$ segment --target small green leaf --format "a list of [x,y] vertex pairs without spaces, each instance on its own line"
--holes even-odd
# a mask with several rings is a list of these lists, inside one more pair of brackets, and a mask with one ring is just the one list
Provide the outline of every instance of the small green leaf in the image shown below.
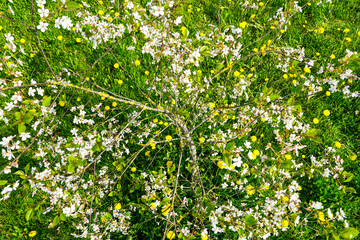
[[66,2],[67,8],[68,9],[75,9],[83,7],[79,4],[73,1],[68,1]]
[[114,196],[114,191],[111,192],[107,195],[111,197]]
[[314,137],[321,131],[319,129],[310,129],[306,132],[306,136],[310,137]]
[[62,221],[66,221],[66,217],[62,212],[60,215],[60,220]]
[[25,217],[26,221],[28,221],[32,218],[33,214],[33,210],[31,207],[26,213]]
[[346,190],[348,192],[356,194],[357,193],[355,189],[352,187],[347,187]]
[[60,220],[59,216],[55,216],[55,218],[54,218],[52,226],[54,227],[58,225],[60,221]]
[[18,130],[19,134],[20,134],[26,131],[26,126],[23,124],[19,124],[18,126]]
[[21,118],[21,113],[19,112],[15,112],[14,116],[15,114],[15,119],[18,120],[22,119]]
[[340,232],[340,236],[346,239],[352,239],[356,237],[359,233],[359,231],[357,229],[353,228],[346,228]]
[[275,94],[272,94],[272,96],[271,94],[269,98],[271,99],[269,100],[273,100],[271,101],[275,100],[279,98],[279,95]]
[[182,34],[184,38],[187,38],[189,34],[189,31],[188,30],[184,25],[181,29]]
[[3,185],[4,185],[9,181],[5,180],[0,180],[0,186]]
[[34,114],[30,112],[29,112],[25,114],[24,119],[23,119],[25,123],[29,123],[33,120],[34,116]]
[[30,164],[28,163],[25,168],[25,174],[27,174],[27,172],[28,172],[30,168]]
[[229,142],[226,146],[225,150],[228,151],[232,151],[235,147],[235,142]]
[[74,173],[75,171],[75,166],[73,164],[69,164],[68,167],[67,171],[70,173]]
[[17,175],[25,175],[25,173],[21,170],[16,171],[14,174]]
[[43,106],[48,107],[50,106],[51,102],[51,96],[45,96],[45,98],[42,103]]
[[247,215],[245,218],[245,224],[248,225],[252,226],[252,225],[256,224],[257,221],[256,220],[252,215]]

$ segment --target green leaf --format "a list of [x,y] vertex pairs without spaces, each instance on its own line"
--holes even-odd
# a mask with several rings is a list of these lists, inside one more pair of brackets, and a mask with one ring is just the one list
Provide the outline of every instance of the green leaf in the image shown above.
[[355,189],[352,187],[347,187],[346,190],[348,192],[356,194],[357,193]]
[[52,226],[54,227],[58,225],[60,221],[60,220],[59,216],[55,216],[55,218],[54,218]]
[[346,228],[340,232],[340,236],[346,239],[352,239],[356,237],[359,233],[359,231],[357,229],[353,228]]
[[60,220],[65,221],[66,221],[66,217],[62,212],[60,215]]
[[314,137],[321,131],[319,129],[310,129],[306,132],[306,136],[310,137]]
[[112,215],[108,212],[106,212],[105,217],[109,220],[113,219],[112,218]]
[[20,134],[26,131],[26,126],[23,124],[19,124],[18,126],[18,130],[19,134]]
[[189,32],[187,28],[183,26],[181,29],[182,34],[184,38],[187,38],[189,34]]
[[45,98],[42,103],[43,106],[48,107],[50,106],[51,102],[51,96],[45,96]]
[[14,174],[17,175],[25,175],[25,173],[21,170],[16,171]]
[[235,142],[229,142],[226,146],[225,150],[228,151],[232,151],[235,147]]
[[340,240],[339,234],[338,236],[336,233],[332,232],[332,237],[333,235],[334,240]]
[[27,172],[28,172],[30,168],[30,164],[27,164],[25,168],[25,174],[27,174]]
[[252,226],[252,225],[256,224],[257,221],[256,220],[252,215],[247,215],[245,218],[245,224],[248,225]]
[[321,144],[322,142],[321,138],[316,136],[317,137],[312,137],[311,140],[317,143]]
[[26,113],[23,120],[25,123],[29,123],[33,120],[34,116],[34,113],[33,112],[29,112],[27,113]]
[[79,4],[73,1],[68,1],[66,2],[67,8],[68,9],[75,9],[83,7]]
[[290,168],[294,167],[294,163],[290,160],[286,160],[288,161],[281,162],[280,167],[286,169],[292,169]]
[[67,171],[70,173],[74,173],[75,171],[75,166],[73,164],[69,164],[68,167]]
[[14,116],[15,114],[15,119],[18,120],[22,119],[21,118],[21,113],[19,112],[15,112]]
[[25,217],[26,221],[28,221],[32,218],[33,214],[33,210],[31,207],[26,213]]
[[111,192],[107,195],[111,197],[114,196],[114,191]]
[[347,179],[343,182],[349,182],[356,176],[354,174],[350,172],[345,171],[341,174],[347,176]]
[[270,95],[269,99],[270,97],[270,100],[275,100],[279,98],[279,95],[275,94],[271,94],[273,95]]
[[70,156],[68,158],[68,162],[71,164],[74,162],[75,158],[76,157]]
[[4,185],[9,181],[5,180],[0,180],[0,186],[3,185]]

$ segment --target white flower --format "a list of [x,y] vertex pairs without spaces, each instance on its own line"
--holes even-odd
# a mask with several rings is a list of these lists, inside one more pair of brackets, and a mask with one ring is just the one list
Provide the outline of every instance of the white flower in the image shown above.
[[151,13],[156,17],[163,15],[164,15],[164,8],[162,7],[153,6],[152,9]]
[[319,210],[323,208],[323,206],[321,202],[311,202],[310,205],[310,207],[314,208]]
[[37,91],[39,95],[43,96],[44,92],[45,91],[41,88],[36,88]]
[[31,96],[35,96],[35,94],[36,90],[34,88],[30,87],[28,91],[28,95]]
[[44,18],[42,17],[48,17],[49,15],[49,10],[44,8],[40,8],[39,10],[38,8],[38,11],[40,15],[40,17]]
[[182,16],[181,16],[177,17],[177,18],[174,23],[177,25],[181,24],[182,20]]
[[11,166],[6,166],[3,171],[5,174],[11,173]]
[[37,30],[38,28],[41,32],[45,32],[46,31],[49,24],[45,22],[41,21],[40,20],[38,27],[37,25]]
[[333,215],[330,209],[331,208],[328,208],[327,213],[327,214],[330,220],[331,219],[333,218]]
[[247,141],[246,140],[244,144],[245,146],[245,147],[249,149],[250,148],[251,150],[251,143]]
[[4,147],[8,147],[10,142],[13,138],[15,136],[10,136],[8,137],[3,137],[1,143],[0,141],[0,145],[2,145]]
[[24,141],[31,137],[30,133],[24,132],[23,132],[18,136],[20,136],[22,141]]
[[46,4],[46,0],[37,0],[36,2],[39,7],[41,8],[42,7]]
[[12,111],[10,110],[16,106],[12,103],[14,102],[8,102],[10,103],[6,103],[6,107],[4,109],[8,111]]
[[8,34],[4,34],[5,36],[6,41],[13,42],[14,41],[14,37],[10,35],[12,34],[9,33]]

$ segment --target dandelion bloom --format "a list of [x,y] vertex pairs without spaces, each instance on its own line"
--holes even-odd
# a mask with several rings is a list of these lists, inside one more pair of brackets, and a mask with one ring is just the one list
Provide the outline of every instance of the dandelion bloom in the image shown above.
[[33,237],[38,233],[36,231],[32,231],[28,234],[29,237]]
[[323,113],[325,116],[329,116],[330,115],[330,111],[328,110],[324,110]]

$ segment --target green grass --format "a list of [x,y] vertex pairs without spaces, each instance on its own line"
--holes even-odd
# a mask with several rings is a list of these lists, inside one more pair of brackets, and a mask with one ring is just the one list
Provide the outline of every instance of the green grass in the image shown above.
[[[217,106],[233,101],[229,96],[226,100],[218,100],[223,91],[218,85],[226,83],[228,96],[237,82],[232,76],[234,70],[245,69],[241,74],[257,74],[251,81],[251,106],[259,107],[253,99],[259,100],[263,87],[274,88],[273,92],[283,97],[285,101],[293,96],[296,105],[301,105],[304,114],[301,120],[320,130],[321,144],[308,139],[302,142],[308,147],[298,153],[306,156],[302,163],[311,165],[310,156],[324,156],[324,149],[338,141],[343,145],[336,153],[344,158],[344,169],[355,175],[353,180],[345,184],[318,177],[297,179],[302,188],[300,195],[302,202],[321,201],[326,207],[343,208],[351,228],[360,225],[359,185],[360,181],[359,157],[353,162],[348,157],[359,154],[360,118],[360,102],[358,98],[345,98],[338,92],[327,96],[325,88],[310,99],[306,98],[309,90],[293,87],[292,80],[304,83],[301,77],[305,63],[299,63],[299,68],[290,70],[287,74],[298,75],[284,79],[282,70],[273,67],[278,54],[269,52],[266,56],[254,55],[234,65],[227,81],[228,72],[223,73],[211,83],[211,89],[201,96],[204,103],[215,102]],[[0,17],[1,36],[11,31],[17,44],[33,55],[22,56],[2,48],[1,53],[21,58],[25,63],[21,70],[25,75],[19,79],[29,85],[31,79],[42,82],[53,77],[51,72],[62,72],[64,67],[69,69],[72,74],[60,76],[79,86],[88,77],[91,82],[116,94],[152,105],[142,91],[158,104],[171,107],[172,93],[148,91],[146,81],[150,81],[168,68],[171,58],[165,57],[153,68],[149,68],[152,59],[149,54],[143,55],[139,46],[146,41],[141,34],[134,34],[139,44],[134,44],[129,35],[113,48],[117,61],[110,52],[101,57],[114,43],[99,45],[96,49],[78,33],[56,29],[39,34],[41,48],[33,31],[18,23]],[[264,1],[265,6],[258,11],[254,9],[246,10],[234,1],[221,1],[220,24],[222,30],[231,25],[238,27],[241,21],[248,21],[249,27],[243,31],[242,46],[250,46],[242,52],[242,56],[254,53],[254,47],[259,49],[271,39],[271,49],[288,47],[305,48],[306,57],[316,60],[314,70],[329,63],[337,64],[337,59],[345,56],[347,49],[359,52],[360,8],[356,1],[333,0],[332,4],[316,5],[316,1],[311,1],[311,6],[305,6],[302,13],[295,13],[286,32],[282,34],[276,28],[260,41],[252,43],[270,30],[268,19],[273,16],[278,8],[290,5],[290,1]],[[20,186],[6,201],[0,201],[0,239],[28,239],[29,231],[37,231],[36,239],[74,239],[70,234],[75,231],[70,221],[61,221],[55,229],[48,227],[60,211],[41,214],[49,203],[38,205],[42,200],[41,194],[31,198],[32,192],[27,181],[14,174],[2,174],[1,179],[12,183],[20,179]],[[139,170],[133,174],[129,172],[119,181],[121,188],[114,197],[107,197],[97,206],[99,210],[105,211],[116,202],[121,202],[124,207],[131,203],[140,209],[142,205],[140,197],[144,192],[144,181],[140,180],[140,172],[149,169],[156,171],[166,168],[167,161],[173,160],[176,165],[181,154],[180,142],[176,141],[171,147],[166,143],[158,144],[156,151],[148,147],[131,166],[135,166]],[[60,121],[53,135],[71,139],[70,130],[76,127],[82,132],[89,132],[90,126],[73,125],[73,113],[69,110],[74,106],[90,107],[100,103],[107,120],[121,111],[125,113],[115,117],[119,122],[111,126],[102,118],[93,116],[98,132],[125,125],[134,108],[119,104],[115,110],[112,106],[113,100],[107,99],[102,100],[100,96],[71,88],[64,88],[57,101],[65,101],[65,107],[57,106],[55,119]],[[209,33],[208,23],[218,26],[218,1],[183,1],[173,12],[173,16],[182,15],[184,24],[189,30],[191,39],[198,32]],[[198,152],[202,152],[199,168],[203,176],[203,182],[208,188],[208,198],[213,199],[217,196],[223,201],[232,200],[235,206],[244,202],[245,192],[225,191],[220,188],[225,172],[218,168],[215,160],[209,160],[212,144],[202,145],[197,142]],[[162,239],[166,225],[145,209],[132,215],[130,222],[133,227],[127,237],[115,232],[113,239]],[[12,4],[15,16],[8,13],[8,4],[0,4],[0,16],[13,19],[32,26],[31,1],[17,1]],[[274,130],[269,123],[263,124],[258,116],[258,123],[252,126],[252,130],[247,136],[255,135],[259,140],[256,144],[257,149],[264,149],[267,142],[274,142]],[[280,232],[279,236],[270,239],[326,239],[325,233],[332,239],[330,229],[321,228],[322,235],[316,236],[313,230],[305,227],[299,232]],[[231,128],[231,120],[210,130],[207,123],[193,133],[194,141],[217,130]],[[205,58],[198,69],[207,75],[223,61],[222,57]],[[32,148],[19,159],[19,169],[23,170],[28,165],[37,166],[39,160],[31,158],[37,150]],[[112,172],[120,174],[113,165],[114,159],[111,153],[105,152],[97,168],[108,165]],[[0,125],[0,138],[17,134],[17,128],[12,125]],[[199,109],[188,106],[177,112],[191,123],[194,119],[190,113],[197,113]],[[150,123],[155,118],[168,123],[167,117],[146,112],[142,115],[143,124]],[[180,184],[186,185],[191,177],[187,164],[182,164]],[[141,149],[135,132],[128,134],[132,153]],[[112,5],[105,0],[102,6],[93,1],[90,11],[94,12]],[[339,184],[354,188],[356,193],[338,191]],[[230,235],[219,233],[218,239],[235,239],[239,234]],[[170,126],[162,135],[176,135],[176,127]],[[308,225],[316,229],[321,227],[310,215]],[[30,220],[26,220],[26,214],[30,208],[37,208]],[[191,191],[179,193],[180,197],[196,197]],[[191,212],[186,221],[196,222],[196,212]],[[116,1],[115,10],[124,11],[123,2]],[[358,80],[352,83],[351,91],[360,91]],[[0,170],[8,164],[8,160],[0,157]],[[9,95],[0,99],[1,109],[9,100]],[[236,146],[243,145],[247,138],[235,139]],[[258,177],[252,176],[250,180],[259,185],[263,183]],[[82,87],[102,91],[88,83],[84,83]],[[44,95],[56,97],[48,86]],[[64,11],[70,17],[75,19],[76,11]],[[158,125],[152,129],[152,135],[164,128]],[[190,152],[184,151],[181,159],[191,158]],[[249,205],[256,206],[261,201],[249,199]],[[184,104],[191,94],[184,94],[180,103]],[[326,30],[323,34],[313,31],[321,27]],[[193,231],[198,234],[196,239],[200,239],[201,227]],[[52,165],[60,160],[55,157],[49,159]],[[88,179],[93,172],[90,168],[84,176]],[[331,227],[339,231],[344,228],[339,224]],[[5,37],[0,37],[0,46],[5,45]],[[324,109],[330,110],[330,116],[324,117]],[[246,100],[242,97],[237,104],[247,104]],[[113,67],[118,62],[125,70]],[[145,7],[147,1],[135,1]],[[135,60],[141,60],[141,66],[135,66]],[[319,124],[313,124],[313,118],[319,118]],[[174,26],[174,31],[181,32],[180,26]],[[274,163],[260,165],[267,169]],[[210,230],[210,224],[199,221]],[[202,46],[203,42],[195,42],[194,46]],[[148,129],[141,125],[139,133]],[[20,38],[25,38],[25,44],[20,44]],[[333,61],[330,57],[331,53],[337,57]],[[1,78],[9,77],[2,71]],[[150,156],[144,155],[145,151],[151,151]],[[130,164],[129,159],[125,159],[123,164]],[[110,106],[111,110],[104,111],[105,106]],[[134,45],[135,51],[126,49]],[[345,41],[346,36],[351,38],[351,42]],[[50,119],[45,119],[45,124],[50,124]],[[187,214],[187,210],[181,209],[183,215]],[[187,12],[191,3],[192,13]],[[75,38],[82,38],[78,44]],[[117,84],[121,78],[123,84]],[[345,33],[346,27],[351,32]],[[63,40],[56,39],[61,35]],[[22,89],[24,95],[28,92]],[[199,214],[198,219],[204,218]],[[301,5],[307,2],[300,1]],[[185,220],[181,224],[186,225]]]

